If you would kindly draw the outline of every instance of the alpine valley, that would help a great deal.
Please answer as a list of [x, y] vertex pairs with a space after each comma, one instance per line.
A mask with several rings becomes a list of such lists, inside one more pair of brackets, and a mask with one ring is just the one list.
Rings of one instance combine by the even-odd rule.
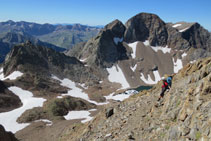
[[[151, 140], [211, 140], [211, 33], [205, 29], [198, 23], [179, 22], [175, 23], [166, 23], [155, 14], [145, 13], [140, 13], [131, 18], [124, 24], [120, 20], [115, 20], [102, 28], [84, 26], [79, 24], [71, 25], [54, 25], [46, 24], [42, 25], [33, 23], [8, 21], [0, 23], [0, 50], [1, 54], [0, 77], [0, 139], [4, 141], [50, 141], [54, 140], [69, 141], [75, 141], [132, 140], [142, 141]], [[157, 100], [160, 94], [162, 84], [161, 80], [169, 75], [174, 75], [171, 89], [165, 93], [164, 98], [158, 104]]]

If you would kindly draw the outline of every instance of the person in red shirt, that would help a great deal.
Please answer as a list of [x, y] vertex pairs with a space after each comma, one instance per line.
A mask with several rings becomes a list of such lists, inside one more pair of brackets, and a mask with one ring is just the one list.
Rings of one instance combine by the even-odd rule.
[[163, 80], [162, 90], [160, 94], [160, 96], [158, 100], [159, 101], [162, 97], [163, 99], [164, 94], [167, 89], [170, 89], [170, 87], [167, 82], [166, 80]]

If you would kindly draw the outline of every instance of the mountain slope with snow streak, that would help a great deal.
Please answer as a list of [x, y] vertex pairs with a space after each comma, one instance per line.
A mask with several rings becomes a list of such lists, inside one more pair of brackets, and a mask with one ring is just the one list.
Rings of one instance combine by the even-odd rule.
[[111, 68], [107, 68], [107, 70], [109, 74], [108, 78], [110, 82], [114, 82], [119, 83], [123, 86], [120, 88], [125, 89], [130, 87], [130, 86], [125, 77], [124, 74], [119, 66], [118, 65], [116, 66], [112, 66]]
[[128, 46], [132, 48], [133, 53], [131, 54], [132, 58], [135, 58], [136, 56], [136, 49], [138, 42], [139, 41], [132, 43], [128, 44]]
[[77, 87], [76, 86], [75, 82], [71, 81], [71, 80], [66, 78], [62, 80], [57, 77], [53, 75], [52, 74], [52, 78], [61, 82], [61, 85], [67, 87], [71, 89], [72, 90], [67, 91], [69, 92], [65, 94], [61, 94], [63, 95], [56, 97], [58, 98], [62, 98], [64, 96], [70, 96], [80, 98], [85, 100], [91, 103], [98, 105], [102, 105], [107, 104], [107, 102], [103, 103], [99, 103], [95, 101], [89, 99], [88, 94], [87, 95], [84, 91], [83, 93], [83, 90]]
[[19, 71], [15, 71], [6, 77], [5, 77], [3, 73], [3, 69], [4, 68], [0, 69], [0, 80], [2, 80], [2, 81], [7, 79], [12, 80], [18, 79], [17, 78], [22, 76], [23, 74], [23, 73]]
[[161, 80], [161, 77], [157, 69], [156, 71], [155, 71], [153, 71], [153, 74], [155, 78], [155, 80], [152, 80], [152, 79], [148, 73], [148, 75], [147, 79], [145, 78], [143, 73], [141, 73], [141, 77], [140, 75], [141, 80], [145, 81], [143, 82], [150, 85], [154, 84], [158, 84], [156, 83]]
[[184, 68], [183, 67], [182, 60], [178, 58], [175, 62], [174, 58], [173, 57], [174, 69], [174, 73], [178, 73], [180, 69]]

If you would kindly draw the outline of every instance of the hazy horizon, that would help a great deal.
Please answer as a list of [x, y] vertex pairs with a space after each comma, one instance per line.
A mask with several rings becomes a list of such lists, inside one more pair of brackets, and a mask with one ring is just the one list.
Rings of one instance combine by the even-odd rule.
[[133, 0], [129, 1], [127, 0], [115, 1], [109, 0], [103, 1], [93, 0], [89, 1], [75, 0], [59, 0], [61, 1], [51, 0], [53, 1], [45, 0], [46, 1], [38, 0], [34, 1], [30, 0], [2, 0], [0, 7], [0, 22], [4, 22], [10, 20], [16, 21], [21, 21], [32, 22], [42, 24], [46, 23], [53, 24], [73, 24], [78, 23], [91, 26], [105, 25], [111, 22], [116, 19], [120, 20], [124, 23], [129, 19], [137, 14], [142, 12], [151, 13], [158, 15], [164, 22], [170, 22], [174, 23], [182, 21], [189, 22], [197, 22], [210, 31], [211, 31], [211, 18], [210, 20], [211, 11], [210, 9], [211, 1], [207, 0], [202, 1], [194, 0], [178, 0], [174, 2], [169, 2], [169, 0], [161, 0], [163, 1], [151, 0], [146, 1], [138, 0]]

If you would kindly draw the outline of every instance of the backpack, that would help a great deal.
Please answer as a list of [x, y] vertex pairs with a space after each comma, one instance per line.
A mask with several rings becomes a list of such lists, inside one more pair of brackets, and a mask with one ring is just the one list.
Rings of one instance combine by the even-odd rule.
[[167, 83], [170, 85], [171, 85], [172, 77], [170, 75], [167, 79]]

